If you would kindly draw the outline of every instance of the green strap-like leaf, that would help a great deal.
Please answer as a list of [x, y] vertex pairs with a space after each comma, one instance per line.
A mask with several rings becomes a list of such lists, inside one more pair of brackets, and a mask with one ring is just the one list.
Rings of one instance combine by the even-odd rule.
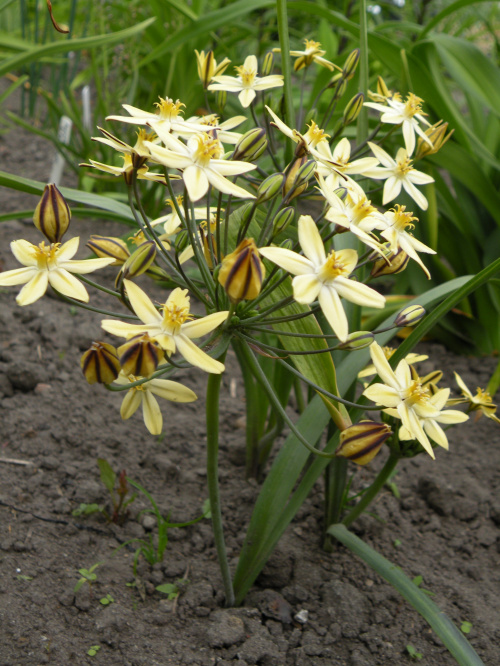
[[[129, 207], [124, 204], [107, 197], [74, 189], [73, 188], [61, 187], [59, 189], [68, 202], [73, 202], [112, 213], [114, 219], [119, 219], [126, 222], [134, 219]], [[30, 194], [41, 195], [45, 187], [45, 183], [22, 177], [2, 171], [0, 171], [0, 186], [25, 192]]]
[[129, 28], [119, 31], [91, 37], [71, 39], [49, 43], [31, 48], [4, 60], [0, 64], [0, 76], [4, 76], [7, 72], [14, 72], [27, 63], [39, 60], [57, 53], [64, 53], [70, 51], [75, 51], [103, 46], [107, 46], [121, 42], [125, 42], [134, 35], [144, 30], [156, 20], [153, 17]]
[[328, 533], [337, 539], [362, 559], [397, 590], [419, 613], [429, 624], [436, 633], [453, 656], [461, 666], [484, 666], [482, 661], [462, 633], [453, 623], [425, 593], [396, 566], [352, 533], [342, 523], [328, 527]]

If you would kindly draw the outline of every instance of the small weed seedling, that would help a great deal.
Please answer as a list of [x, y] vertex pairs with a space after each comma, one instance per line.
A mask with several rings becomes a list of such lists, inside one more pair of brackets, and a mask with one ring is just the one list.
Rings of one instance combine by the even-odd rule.
[[86, 582], [89, 586], [89, 591], [92, 595], [92, 584], [97, 581], [97, 575], [94, 571], [104, 562], [98, 562], [92, 566], [88, 569], [82, 568], [77, 571], [81, 576], [74, 588], [75, 595]]
[[127, 545], [132, 543], [136, 543], [140, 544], [135, 553], [134, 558], [134, 577], [137, 573], [137, 566], [139, 558], [142, 555], [148, 563], [152, 565], [158, 562], [162, 562], [166, 548], [168, 544], [168, 529], [175, 527], [180, 528], [192, 525], [200, 521], [204, 518], [210, 516], [210, 505], [208, 501], [204, 502], [202, 515], [195, 519], [184, 523], [169, 523], [170, 514], [167, 514], [166, 518], [163, 517], [155, 501], [149, 492], [138, 483], [127, 478], [126, 481], [145, 495], [151, 504], [152, 508], [141, 511], [138, 516], [139, 517], [144, 513], [151, 513], [156, 517], [158, 533], [156, 543], [153, 534], [149, 534], [148, 540], [142, 539], [132, 539], [122, 544], [115, 552]]
[[420, 588], [422, 592], [423, 592], [429, 596], [434, 596], [434, 593], [422, 587], [421, 586], [421, 585], [423, 581], [423, 578], [420, 574], [412, 579], [412, 581], [416, 586]]
[[101, 648], [101, 646], [99, 645], [92, 645], [94, 646], [90, 646], [89, 650], [87, 652], [88, 655], [92, 657], [94, 657]]
[[110, 496], [112, 508], [110, 513], [102, 506], [94, 503], [90, 504], [81, 503], [72, 513], [74, 517], [91, 515], [95, 513], [102, 513], [108, 522], [112, 522], [116, 524], [123, 524], [126, 517], [128, 507], [136, 498], [136, 492], [126, 499], [130, 491], [126, 477], [126, 471], [122, 470], [118, 477], [108, 462], [104, 459], [98, 458], [97, 462], [100, 470], [100, 479], [108, 491]]
[[469, 634], [473, 626], [469, 621], [463, 621], [460, 627], [462, 633], [467, 634]]
[[109, 605], [114, 602], [114, 598], [109, 593], [104, 597], [103, 597], [98, 601], [104, 606], [105, 606]]
[[419, 652], [411, 645], [406, 645], [406, 650], [411, 658], [411, 659], [415, 660], [419, 660], [423, 658], [423, 654]]

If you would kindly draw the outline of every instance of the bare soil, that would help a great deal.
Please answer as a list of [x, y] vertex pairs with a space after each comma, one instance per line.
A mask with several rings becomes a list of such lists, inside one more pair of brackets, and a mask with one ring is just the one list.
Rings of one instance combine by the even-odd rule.
[[[7, 666], [90, 664], [125, 666], [183, 665], [346, 666], [404, 665], [413, 662], [406, 648], [411, 644], [422, 656], [418, 663], [429, 666], [450, 665], [456, 663], [420, 616], [392, 588], [340, 545], [330, 555], [321, 549], [323, 485], [318, 482], [241, 609], [222, 609], [223, 593], [209, 521], [170, 530], [164, 561], [151, 566], [141, 558], [136, 579], [133, 574], [134, 544], [116, 549], [130, 539], [146, 539], [157, 531], [153, 520], [141, 511], [150, 505], [140, 494], [122, 525], [109, 524], [102, 516], [74, 517], [71, 512], [84, 502], [110, 506], [106, 489], [100, 481], [96, 458], [105, 458], [117, 473], [123, 470], [153, 495], [164, 515], [179, 523], [199, 516], [206, 498], [204, 400], [205, 375], [195, 369], [184, 372], [181, 380], [200, 395], [196, 404], [164, 406], [165, 430], [160, 438], [149, 436], [139, 413], [127, 422], [120, 420], [119, 407], [122, 396], [86, 383], [79, 370], [79, 357], [94, 339], [103, 339], [99, 315], [81, 310], [73, 311], [49, 294], [30, 307], [20, 308], [15, 303], [16, 288], [0, 289], [0, 665]], [[371, 511], [356, 523], [354, 531], [411, 577], [420, 576], [436, 603], [458, 624], [471, 622], [470, 641], [487, 666], [499, 664], [500, 620], [500, 428], [487, 418], [453, 428], [449, 453], [440, 450], [434, 463], [427, 455], [402, 462], [395, 480], [401, 497], [385, 490]], [[259, 487], [244, 478], [243, 388], [234, 356], [229, 356], [221, 400], [222, 426], [220, 481], [228, 550], [234, 567]], [[0, 136], [1, 168], [44, 181], [49, 177], [51, 149], [43, 141], [17, 131]], [[497, 361], [493, 358], [455, 357], [437, 344], [422, 347], [432, 358], [419, 367], [424, 372], [441, 367], [448, 385], [453, 385], [452, 371], [456, 369], [471, 388], [485, 385]], [[14, 238], [41, 239], [29, 220], [23, 219], [0, 224], [0, 263], [5, 271], [17, 266], [8, 245]], [[116, 225], [95, 219], [75, 222], [68, 236], [80, 235], [82, 247], [90, 233], [116, 233]], [[37, 198], [1, 189], [2, 212], [34, 207]], [[367, 486], [388, 454], [384, 450], [370, 467], [356, 470], [355, 487]], [[97, 582], [74, 593], [80, 570], [98, 563]], [[155, 587], [184, 579], [178, 599], [170, 600]], [[100, 296], [92, 294], [92, 304], [104, 303]], [[95, 656], [87, 655], [91, 646], [100, 646]], [[108, 595], [114, 600], [106, 606], [99, 601]], [[112, 280], [113, 270], [99, 274]]]

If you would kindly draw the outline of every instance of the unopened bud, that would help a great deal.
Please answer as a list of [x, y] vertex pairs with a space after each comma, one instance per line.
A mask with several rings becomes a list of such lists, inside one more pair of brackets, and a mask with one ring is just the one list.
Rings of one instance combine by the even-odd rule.
[[274, 63], [274, 55], [272, 51], [267, 53], [264, 59], [262, 64], [261, 71], [262, 76], [266, 76], [270, 75], [273, 69]]
[[112, 383], [117, 377], [120, 371], [120, 363], [118, 357], [117, 350], [111, 344], [100, 342], [93, 342], [91, 347], [82, 355], [80, 363], [84, 376], [89, 384], [99, 383], [108, 384]]
[[236, 145], [232, 157], [233, 160], [248, 162], [251, 162], [261, 156], [267, 146], [267, 142], [265, 130], [261, 128], [254, 128], [243, 135]]
[[307, 189], [309, 179], [311, 178], [317, 167], [315, 160], [307, 160], [307, 156], [305, 154], [304, 156], [295, 160], [291, 165], [286, 174], [286, 178], [283, 187], [283, 197], [287, 197], [288, 200], [291, 200], [299, 195]]
[[276, 215], [273, 221], [273, 236], [277, 235], [285, 230], [293, 220], [295, 215], [295, 210], [291, 207], [286, 207], [279, 211]]
[[346, 458], [360, 465], [364, 465], [370, 462], [379, 451], [383, 443], [392, 433], [391, 428], [386, 424], [367, 420], [348, 427], [340, 433], [340, 445], [334, 455]]
[[215, 95], [215, 99], [216, 105], [218, 112], [222, 114], [226, 105], [227, 99], [227, 92], [224, 90], [218, 90]]
[[147, 271], [155, 259], [157, 251], [157, 247], [155, 241], [145, 241], [133, 252], [124, 264], [121, 270], [121, 277], [124, 279], [128, 279], [139, 276]]
[[147, 275], [154, 280], [161, 281], [167, 281], [170, 279], [170, 275], [163, 269], [155, 265], [151, 265], [147, 271]]
[[391, 91], [390, 91], [385, 83], [384, 79], [380, 76], [379, 76], [377, 80], [377, 91], [378, 95], [386, 99], [390, 98], [392, 95]]
[[122, 264], [130, 257], [130, 252], [125, 241], [120, 238], [114, 237], [107, 237], [95, 235], [91, 235], [90, 239], [87, 243], [87, 247], [93, 251], [99, 258], [111, 257], [115, 259], [113, 266]]
[[397, 327], [414, 326], [425, 316], [426, 312], [425, 310], [421, 305], [415, 304], [408, 307], [399, 312], [395, 319], [394, 324]]
[[35, 210], [33, 218], [34, 225], [40, 230], [51, 243], [59, 243], [68, 228], [71, 217], [71, 211], [65, 199], [54, 183], [45, 186], [45, 187], [41, 198]]
[[343, 121], [344, 125], [348, 125], [356, 120], [363, 106], [364, 100], [364, 93], [358, 93], [348, 102], [344, 110], [343, 117]]
[[337, 88], [335, 92], [335, 97], [336, 99], [340, 99], [344, 94], [346, 90], [347, 86], [347, 80], [343, 78], [341, 78], [337, 86]]
[[428, 142], [421, 138], [418, 139], [414, 160], [422, 159], [423, 157], [437, 153], [440, 149], [450, 138], [454, 131], [452, 129], [447, 135], [448, 122], [444, 123], [441, 121], [429, 128], [424, 132], [432, 143], [432, 147]]
[[257, 247], [253, 239], [244, 239], [233, 252], [226, 256], [223, 261], [218, 276], [218, 281], [224, 288], [232, 303], [237, 303], [243, 300], [253, 300], [259, 295], [265, 274], [265, 268], [260, 257]]
[[328, 88], [330, 89], [337, 85], [338, 81], [342, 78], [343, 78], [343, 74], [341, 72], [337, 72], [331, 79], [327, 87]]
[[282, 188], [285, 178], [283, 173], [275, 173], [266, 178], [261, 184], [258, 189], [256, 199], [257, 204], [268, 201], [275, 197]]
[[373, 258], [376, 258], [373, 265], [371, 273], [372, 278], [399, 273], [406, 269], [409, 261], [409, 255], [403, 250], [399, 248], [396, 253], [389, 252], [383, 259], [378, 253], [375, 253]]
[[217, 226], [215, 222], [210, 222], [210, 232], [209, 234], [208, 224], [205, 220], [199, 224], [199, 229], [202, 242], [204, 256], [210, 270], [213, 270], [214, 264], [212, 257], [217, 258], [217, 249], [216, 230]]
[[354, 76], [359, 61], [360, 53], [360, 49], [356, 49], [350, 53], [345, 62], [343, 70], [342, 75], [344, 79], [349, 80]]
[[230, 63], [230, 59], [226, 58], [218, 65], [216, 61], [213, 52], [211, 50], [206, 53], [203, 51], [199, 52], [195, 50], [197, 61], [197, 65], [198, 75], [205, 89], [207, 88], [210, 82], [213, 77], [222, 74]]
[[360, 350], [370, 346], [374, 340], [374, 334], [368, 331], [357, 331], [349, 334], [344, 342], [338, 345], [339, 349], [350, 351]]
[[163, 352], [157, 342], [147, 333], [134, 336], [118, 348], [119, 361], [123, 371], [127, 375], [146, 377], [150, 376], [156, 369], [160, 361], [164, 359]]

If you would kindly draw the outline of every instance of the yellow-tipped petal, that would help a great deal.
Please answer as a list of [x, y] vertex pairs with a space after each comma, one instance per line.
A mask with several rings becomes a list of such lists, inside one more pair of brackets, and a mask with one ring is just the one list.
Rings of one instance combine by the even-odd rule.
[[203, 336], [209, 333], [226, 320], [229, 313], [229, 311], [221, 311], [196, 320], [193, 320], [182, 325], [182, 334], [191, 339], [195, 339]]
[[156, 395], [170, 401], [184, 403], [192, 402], [197, 400], [197, 395], [192, 390], [178, 382], [160, 379], [152, 379], [148, 384], [148, 389]]
[[144, 393], [142, 401], [143, 411], [143, 417], [147, 430], [153, 435], [160, 435], [162, 431], [163, 419], [160, 408], [156, 399], [151, 392], [152, 391], [146, 389], [143, 393]]
[[89, 302], [89, 296], [83, 284], [70, 273], [62, 268], [58, 268], [48, 272], [48, 280], [52, 287], [62, 294], [68, 297], [85, 302]]
[[221, 374], [225, 369], [224, 365], [220, 362], [214, 359], [213, 359], [200, 349], [185, 335], [177, 335], [175, 339], [177, 350], [190, 364], [207, 372], [215, 374]]
[[142, 392], [132, 388], [127, 393], [121, 404], [120, 413], [122, 419], [125, 420], [129, 419], [137, 410], [141, 404], [142, 399], [141, 394]]
[[146, 324], [158, 324], [161, 322], [162, 318], [152, 302], [145, 292], [133, 282], [129, 280], [124, 280], [124, 284], [132, 307], [139, 318]]
[[323, 312], [334, 332], [342, 343], [345, 341], [348, 335], [348, 323], [339, 295], [335, 289], [324, 284], [319, 293], [319, 303]]
[[48, 283], [48, 277], [47, 272], [37, 272], [25, 286], [20, 291], [16, 298], [17, 303], [21, 306], [29, 305], [36, 301], [44, 295], [47, 289]]
[[323, 242], [316, 224], [311, 216], [304, 215], [299, 218], [298, 225], [298, 232], [299, 242], [305, 255], [313, 264], [318, 265], [322, 264], [325, 260], [326, 256]]
[[316, 275], [312, 274], [302, 275], [294, 277], [292, 283], [294, 298], [298, 303], [305, 304], [309, 304], [316, 300], [322, 287], [322, 283], [318, 279]]

